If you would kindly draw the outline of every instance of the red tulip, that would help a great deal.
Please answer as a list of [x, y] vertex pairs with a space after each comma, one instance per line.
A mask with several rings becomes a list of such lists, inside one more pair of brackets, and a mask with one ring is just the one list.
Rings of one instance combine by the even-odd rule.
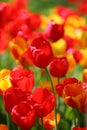
[[[21, 37], [25, 38], [25, 40], [29, 40], [27, 39], [31, 37], [30, 36], [34, 33], [31, 31], [38, 29], [40, 27], [41, 21], [41, 16], [39, 14], [35, 14], [30, 12], [26, 9], [20, 9], [19, 7], [19, 11], [17, 6], [14, 8], [10, 9], [11, 7], [8, 8], [8, 15], [11, 15], [11, 16], [7, 16], [10, 17], [12, 19], [14, 19], [10, 22], [9, 23], [7, 27], [8, 31], [9, 31], [12, 38], [16, 37], [17, 36], [23, 36]], [[13, 12], [13, 16], [12, 16], [12, 12]], [[17, 11], [14, 10], [16, 9]], [[16, 19], [15, 17], [16, 14]], [[15, 12], [17, 13], [14, 13]]]
[[85, 14], [86, 16], [87, 12], [87, 1], [86, 0], [82, 0], [78, 5], [79, 10], [81, 14]]
[[64, 39], [66, 42], [67, 49], [66, 47], [67, 50], [71, 49], [75, 49], [75, 47], [78, 43], [79, 42], [75, 39], [68, 36], [64, 36]]
[[5, 18], [6, 14], [6, 10], [8, 6], [8, 4], [4, 2], [0, 2], [0, 28], [3, 28], [5, 26], [6, 22], [6, 16]]
[[78, 127], [73, 127], [72, 130], [87, 130], [87, 127], [82, 127], [84, 128]]
[[63, 37], [64, 33], [64, 25], [60, 24], [58, 24], [54, 21], [50, 21], [47, 26], [45, 33], [45, 36], [53, 42], [55, 42], [61, 38]]
[[25, 96], [23, 92], [18, 88], [11, 87], [9, 88], [5, 91], [3, 95], [4, 103], [5, 108], [8, 113], [11, 113], [12, 108], [21, 101], [25, 99]]
[[49, 89], [43, 88], [38, 88], [40, 87], [36, 88], [37, 89], [33, 92], [32, 96], [32, 99], [35, 101], [36, 105], [36, 112], [38, 117], [43, 117], [50, 113], [54, 108], [55, 104], [55, 97], [53, 93], [49, 91], [47, 90]]
[[49, 43], [46, 39], [44, 39], [46, 38], [41, 35], [37, 36], [37, 37], [33, 39], [32, 43], [29, 45], [28, 52], [30, 58], [32, 63], [38, 67], [43, 68], [45, 68], [51, 61], [53, 57], [52, 49]]
[[9, 45], [9, 41], [8, 34], [2, 29], [0, 29], [0, 43], [1, 41], [0, 50], [0, 54], [6, 51]]
[[36, 117], [35, 111], [32, 105], [31, 105], [25, 101], [23, 101], [13, 107], [12, 112], [11, 113], [13, 122], [17, 124], [22, 130], [28, 130], [29, 129], [34, 125]]
[[57, 77], [64, 77], [67, 72], [68, 68], [68, 62], [66, 58], [67, 57], [63, 57], [59, 58], [56, 57], [51, 61], [49, 69], [52, 76]]
[[28, 27], [32, 30], [35, 30], [39, 28], [41, 24], [41, 15], [39, 14], [30, 13], [28, 18], [26, 22], [27, 22]]
[[14, 87], [18, 87], [24, 92], [31, 92], [33, 88], [34, 84], [34, 74], [32, 70], [25, 70], [22, 68], [16, 68], [18, 69], [13, 69], [10, 74], [10, 79], [12, 83], [12, 84]]
[[20, 0], [22, 1], [18, 0], [13, 0], [14, 4], [19, 8], [23, 8], [27, 7], [28, 1], [29, 0]]
[[81, 52], [79, 51], [81, 50], [74, 50], [73, 55], [77, 63], [79, 63], [79, 62], [82, 58], [83, 56]]
[[77, 15], [78, 13], [75, 11], [74, 11], [71, 9], [65, 6], [57, 6], [56, 8], [57, 12], [62, 18], [66, 20], [66, 18], [73, 15]]

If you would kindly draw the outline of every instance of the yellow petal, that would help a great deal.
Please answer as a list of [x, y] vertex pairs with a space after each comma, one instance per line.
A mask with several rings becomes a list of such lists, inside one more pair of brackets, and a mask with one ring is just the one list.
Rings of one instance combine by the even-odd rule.
[[55, 42], [51, 44], [53, 52], [55, 56], [60, 56], [64, 55], [64, 54], [66, 51], [66, 44], [65, 40], [61, 38], [61, 39], [56, 42]]
[[10, 70], [6, 69], [2, 69], [0, 72], [0, 87], [1, 91], [4, 91], [11, 86], [10, 77]]

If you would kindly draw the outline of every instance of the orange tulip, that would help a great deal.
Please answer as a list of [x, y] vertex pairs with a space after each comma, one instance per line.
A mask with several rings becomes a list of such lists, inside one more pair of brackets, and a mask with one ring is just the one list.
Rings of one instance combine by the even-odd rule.
[[[64, 98], [65, 103], [70, 106], [74, 108], [78, 108], [79, 110], [82, 106], [86, 106], [85, 105], [87, 101], [86, 102], [87, 96], [87, 85], [85, 85], [79, 81], [75, 78], [67, 78], [67, 80], [66, 78], [62, 84], [58, 84], [56, 87], [56, 90], [59, 95]], [[84, 109], [83, 111], [85, 112]]]
[[3, 124], [0, 124], [0, 130], [8, 130], [8, 126]]

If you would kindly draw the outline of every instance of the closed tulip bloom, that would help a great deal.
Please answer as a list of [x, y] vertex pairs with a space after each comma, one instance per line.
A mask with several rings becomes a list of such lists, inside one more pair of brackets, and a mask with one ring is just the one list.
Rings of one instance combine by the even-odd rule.
[[50, 113], [54, 108], [55, 104], [55, 98], [54, 94], [47, 89], [45, 88], [38, 88], [40, 87], [36, 88], [37, 89], [33, 92], [32, 97], [32, 98], [35, 102], [37, 104], [36, 107], [37, 116], [42, 118], [43, 117]]
[[29, 105], [29, 102], [28, 104], [25, 100], [24, 102], [20, 102], [20, 103], [14, 106], [11, 113], [13, 122], [17, 124], [22, 130], [27, 130], [31, 128], [32, 128], [33, 124], [34, 125], [36, 118], [35, 110], [34, 109], [32, 105]]
[[49, 70], [52, 76], [57, 77], [64, 77], [66, 75], [68, 68], [68, 62], [66, 58], [67, 57], [63, 57], [59, 58], [55, 57], [51, 62], [49, 68]]
[[82, 52], [81, 54], [80, 50], [74, 50], [73, 55], [76, 61], [76, 63], [80, 63], [79, 62], [82, 58]]
[[34, 86], [34, 74], [32, 70], [23, 70], [25, 69], [18, 67], [20, 68], [13, 69], [10, 74], [10, 78], [11, 82], [14, 87], [18, 87], [24, 92], [31, 92]]
[[28, 51], [29, 57], [32, 63], [38, 67], [41, 68], [45, 68], [51, 61], [53, 57], [52, 49], [50, 44], [46, 39], [46, 38], [41, 35], [37, 36], [36, 38], [34, 38], [32, 42], [29, 46]]
[[25, 96], [23, 92], [18, 88], [11, 87], [9, 88], [4, 92], [3, 96], [4, 104], [5, 108], [8, 113], [11, 113], [12, 108], [21, 101], [25, 99]]
[[53, 42], [55, 42], [64, 36], [64, 25], [62, 24], [58, 24], [54, 21], [50, 21], [47, 26], [45, 33], [45, 36], [50, 40]]
[[82, 83], [75, 78], [68, 78], [64, 80], [62, 84], [63, 85], [59, 84], [57, 85], [56, 88], [57, 93], [63, 98], [66, 104], [74, 108], [79, 108], [80, 109], [81, 108], [83, 104], [85, 104], [87, 98], [86, 97], [87, 93], [86, 95], [86, 91]]

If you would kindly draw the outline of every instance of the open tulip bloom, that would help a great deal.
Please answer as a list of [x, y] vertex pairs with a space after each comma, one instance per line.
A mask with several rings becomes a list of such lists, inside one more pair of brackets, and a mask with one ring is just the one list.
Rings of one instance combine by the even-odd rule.
[[[38, 1], [34, 0], [1, 0], [0, 3], [0, 130], [87, 130], [87, 17], [84, 16], [87, 14], [87, 0], [66, 0], [62, 1], [48, 0], [42, 0]], [[73, 9], [69, 6], [71, 5], [77, 7]], [[66, 6], [64, 5], [66, 2]]]

